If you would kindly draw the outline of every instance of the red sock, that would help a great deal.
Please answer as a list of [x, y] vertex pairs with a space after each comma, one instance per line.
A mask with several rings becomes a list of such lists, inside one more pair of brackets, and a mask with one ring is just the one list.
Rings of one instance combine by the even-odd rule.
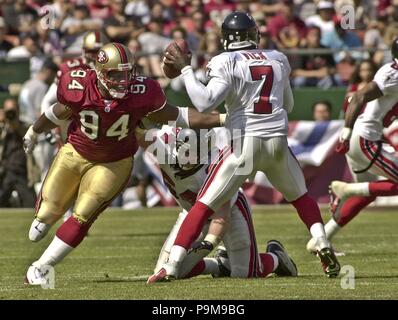
[[258, 274], [259, 277], [266, 277], [266, 276], [274, 271], [274, 259], [271, 254], [265, 253], [260, 253], [259, 255], [263, 266], [263, 272]]
[[309, 231], [311, 227], [311, 226], [316, 223], [322, 223], [323, 225], [323, 221], [321, 215], [320, 210], [317, 204], [312, 198], [308, 196], [308, 192], [301, 197], [290, 203], [296, 208], [296, 209], [301, 219], [306, 225]]
[[188, 250], [192, 244], [199, 235], [204, 225], [206, 220], [215, 212], [204, 204], [198, 201], [191, 209], [182, 224], [179, 230], [174, 244], [182, 247]]
[[197, 263], [193, 268], [184, 278], [189, 278], [197, 276], [201, 274], [202, 274], [205, 269], [205, 263], [203, 259]]
[[77, 247], [85, 237], [90, 226], [90, 225], [81, 223], [73, 217], [71, 217], [63, 223], [56, 232], [56, 236], [63, 241], [72, 247]]
[[339, 216], [335, 217], [334, 218], [337, 223], [341, 226], [345, 225], [350, 221], [364, 208], [374, 201], [376, 197], [374, 196], [370, 196], [366, 197], [364, 196], [356, 196], [350, 198], [346, 201], [345, 202], [340, 210], [340, 212]]
[[398, 184], [393, 182], [389, 180], [384, 180], [386, 181], [379, 181], [369, 182], [369, 192], [370, 196], [393, 196], [398, 195]]

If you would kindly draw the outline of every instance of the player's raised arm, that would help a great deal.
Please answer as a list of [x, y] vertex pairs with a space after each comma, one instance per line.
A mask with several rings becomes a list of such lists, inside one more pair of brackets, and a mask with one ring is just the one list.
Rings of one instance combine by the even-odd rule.
[[184, 107], [176, 107], [167, 103], [164, 107], [157, 111], [151, 113], [146, 117], [151, 121], [159, 123], [166, 124], [171, 121], [176, 121], [176, 126], [184, 128], [191, 128], [196, 129], [203, 128], [203, 129], [216, 127], [223, 126], [225, 121], [225, 114], [217, 114], [213, 113], [209, 114], [201, 113], [192, 108]]
[[[201, 112], [208, 112], [213, 110], [219, 106], [225, 99], [228, 93], [230, 87], [227, 81], [218, 74], [212, 75], [207, 87], [197, 79], [190, 62], [191, 58], [190, 55], [184, 52], [176, 45], [174, 45], [175, 50], [165, 52], [165, 62], [173, 65], [174, 68], [181, 71], [187, 92], [194, 106]], [[210, 68], [209, 71], [211, 73]]]
[[69, 119], [72, 113], [69, 107], [60, 103], [56, 103], [51, 106], [45, 110], [45, 111], [34, 124], [30, 126], [23, 139], [24, 143], [24, 149], [26, 153], [31, 153], [33, 150], [37, 142], [37, 138], [40, 133], [47, 132], [54, 128], [58, 126], [65, 120]]

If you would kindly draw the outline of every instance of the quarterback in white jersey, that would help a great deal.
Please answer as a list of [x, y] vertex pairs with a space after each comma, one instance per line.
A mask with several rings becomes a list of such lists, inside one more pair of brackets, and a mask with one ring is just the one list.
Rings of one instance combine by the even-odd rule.
[[234, 195], [245, 180], [259, 171], [264, 172], [274, 187], [284, 195], [285, 199], [292, 204], [316, 241], [317, 253], [320, 258], [324, 272], [329, 278], [339, 275], [340, 266], [329, 242], [326, 237], [319, 208], [315, 201], [308, 196], [303, 173], [297, 161], [288, 147], [287, 140], [288, 123], [287, 114], [293, 107], [292, 93], [289, 82], [290, 67], [287, 58], [281, 52], [256, 49], [259, 38], [258, 29], [253, 18], [245, 12], [233, 12], [226, 17], [222, 25], [223, 44], [226, 52], [212, 58], [208, 66], [209, 83], [205, 86], [197, 79], [190, 64], [190, 56], [182, 51], [176, 44], [165, 52], [164, 63], [172, 65], [176, 69], [181, 71], [187, 92], [194, 105], [199, 111], [206, 112], [213, 110], [224, 100], [227, 113], [226, 128], [230, 129], [232, 145], [226, 149], [221, 161], [213, 166], [195, 203], [181, 227], [171, 251], [178, 257], [164, 265], [164, 271], [154, 275], [155, 281], [163, 281], [165, 273], [172, 276], [178, 271], [180, 263], [190, 245], [198, 235], [204, 222], [228, 200]]
[[[192, 101], [199, 111], [204, 112], [212, 110], [224, 101], [228, 114], [225, 127], [243, 135], [267, 138], [271, 137], [286, 136], [288, 128], [287, 113], [293, 109], [293, 97], [289, 82], [290, 65], [286, 57], [283, 53], [273, 50], [239, 50], [241, 51], [224, 52], [212, 58], [207, 67], [208, 75], [212, 82], [208, 88], [210, 98], [217, 97], [216, 101], [206, 101], [201, 94], [200, 89], [195, 86], [187, 86], [187, 90]], [[187, 66], [182, 71], [187, 83], [193, 75], [191, 66]]]
[[[278, 241], [274, 240], [268, 242], [266, 253], [258, 253], [250, 207], [242, 190], [239, 190], [236, 195], [211, 217], [211, 222], [206, 223], [187, 256], [183, 261], [176, 278], [186, 278], [201, 274], [209, 274], [244, 278], [249, 277], [264, 277], [273, 272], [281, 276], [297, 276], [297, 269], [294, 263], [289, 257], [283, 247]], [[195, 203], [197, 196], [208, 174], [210, 163], [207, 161], [212, 152], [205, 152], [201, 160], [200, 143], [203, 147], [203, 135], [199, 135], [197, 131], [163, 126], [162, 130], [153, 130], [147, 133], [137, 132], [141, 146], [156, 154], [163, 177], [165, 183], [177, 201], [183, 209], [162, 248], [155, 269], [155, 273], [159, 272], [169, 258], [170, 250], [181, 226], [189, 211]], [[224, 243], [227, 255], [219, 255], [214, 258], [205, 258], [222, 239]], [[218, 139], [214, 151], [222, 151], [223, 147]], [[223, 128], [213, 129], [222, 135]], [[190, 159], [185, 158], [187, 153], [190, 153]], [[207, 141], [204, 142], [207, 148]]]
[[[352, 96], [345, 117], [345, 126], [341, 133], [337, 152], [346, 153], [348, 163], [354, 178], [355, 183], [346, 183], [339, 181], [333, 181], [330, 187], [333, 197], [331, 209], [336, 218], [343, 213], [351, 219], [370, 203], [378, 196], [393, 196], [398, 195], [398, 158], [393, 147], [383, 139], [383, 129], [389, 126], [398, 115], [398, 37], [393, 42], [391, 51], [395, 61], [386, 64], [379, 69], [370, 83]], [[326, 225], [327, 237], [331, 238], [341, 227], [333, 218]], [[309, 251], [314, 250], [312, 238], [306, 246]], [[366, 103], [365, 109], [361, 115], [359, 112]], [[378, 176], [386, 177], [386, 180], [379, 180]]]

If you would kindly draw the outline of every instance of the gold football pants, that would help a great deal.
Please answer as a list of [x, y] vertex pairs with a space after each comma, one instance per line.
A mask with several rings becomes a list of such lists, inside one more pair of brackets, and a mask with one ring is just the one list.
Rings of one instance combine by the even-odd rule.
[[54, 224], [66, 211], [71, 205], [75, 201], [73, 212], [73, 216], [78, 219], [81, 223], [92, 223], [96, 218], [112, 201], [123, 190], [129, 179], [133, 164], [133, 158], [131, 157], [117, 161], [108, 163], [94, 163], [87, 160], [80, 155], [69, 142], [61, 147], [52, 164], [43, 183], [36, 206], [36, 216], [39, 221], [49, 224]]

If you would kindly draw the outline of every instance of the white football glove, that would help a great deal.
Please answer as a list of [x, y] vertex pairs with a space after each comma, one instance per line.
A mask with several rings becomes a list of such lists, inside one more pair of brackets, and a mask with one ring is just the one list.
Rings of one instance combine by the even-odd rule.
[[31, 154], [33, 151], [37, 143], [37, 139], [38, 135], [33, 129], [33, 125], [31, 125], [23, 138], [23, 144], [24, 150], [26, 154]]

